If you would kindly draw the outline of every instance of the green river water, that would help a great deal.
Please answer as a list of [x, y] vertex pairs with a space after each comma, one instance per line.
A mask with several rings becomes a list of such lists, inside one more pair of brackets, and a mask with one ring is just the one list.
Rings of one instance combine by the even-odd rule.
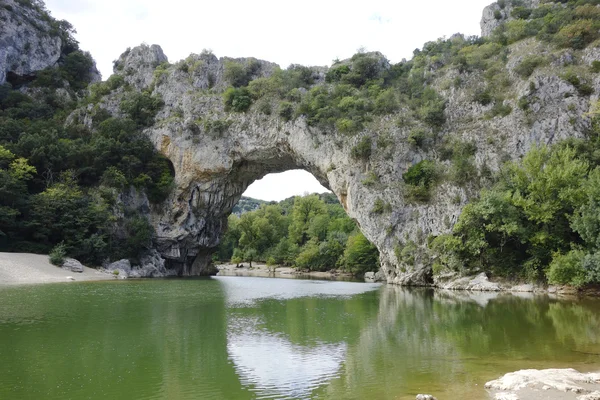
[[522, 368], [574, 367], [582, 371], [600, 371], [600, 300], [554, 300], [544, 296], [477, 294], [407, 289], [363, 283], [239, 277], [219, 277], [207, 279], [139, 280], [0, 287], [0, 399], [319, 399], [414, 399], [417, 393], [432, 393], [440, 399], [485, 399], [484, 382]]

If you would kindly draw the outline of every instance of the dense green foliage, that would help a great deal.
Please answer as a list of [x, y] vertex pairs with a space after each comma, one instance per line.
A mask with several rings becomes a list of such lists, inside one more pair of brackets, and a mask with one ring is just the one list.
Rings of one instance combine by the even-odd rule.
[[[569, 140], [551, 148], [541, 147], [532, 149], [520, 162], [510, 163], [503, 168], [498, 182], [491, 189], [482, 191], [480, 197], [466, 206], [451, 234], [438, 237], [433, 241], [431, 246], [438, 256], [434, 270], [445, 268], [470, 271], [484, 270], [498, 276], [523, 279], [546, 280], [551, 283], [581, 285], [600, 282], [600, 156], [600, 143], [597, 129], [588, 140]], [[594, 117], [594, 125], [598, 127], [598, 117]]]
[[[52, 20], [66, 40], [58, 67], [40, 71], [28, 85], [36, 90], [23, 90], [22, 81], [0, 86], [0, 251], [52, 252], [53, 260], [58, 262], [67, 255], [97, 266], [106, 259], [133, 258], [150, 245], [153, 231], [148, 222], [133, 210], [125, 209], [117, 200], [120, 193], [129, 193], [133, 187], [146, 193], [152, 202], [162, 202], [170, 192], [173, 180], [172, 167], [167, 159], [158, 154], [147, 137], [142, 134], [140, 129], [153, 123], [155, 115], [162, 106], [160, 99], [147, 93], [129, 93], [120, 105], [127, 118], [114, 118], [107, 112], [97, 107], [93, 110], [93, 126], [88, 127], [74, 123], [65, 124], [67, 117], [77, 106], [77, 98], [84, 104], [95, 103], [98, 98], [123, 85], [123, 78], [116, 76], [103, 83], [93, 85], [89, 98], [81, 99], [90, 82], [93, 61], [89, 55], [80, 51], [76, 41], [72, 38], [70, 25]], [[57, 95], [56, 88], [67, 88], [66, 94]], [[36, 2], [30, 7], [43, 7], [42, 2]]]
[[239, 216], [232, 214], [229, 218], [229, 227], [216, 256], [221, 260], [231, 260], [236, 263], [260, 261], [272, 265], [288, 265], [309, 270], [324, 271], [339, 268], [357, 274], [378, 269], [378, 251], [358, 230], [357, 226], [347, 215], [335, 197], [329, 194], [290, 198], [279, 203], [262, 204], [258, 210], [247, 212]]

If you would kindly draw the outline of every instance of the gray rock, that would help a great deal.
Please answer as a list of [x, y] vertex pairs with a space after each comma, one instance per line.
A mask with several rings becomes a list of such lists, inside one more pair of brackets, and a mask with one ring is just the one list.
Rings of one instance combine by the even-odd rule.
[[63, 263], [62, 268], [68, 270], [72, 272], [76, 272], [80, 273], [84, 272], [84, 267], [78, 260], [71, 258], [66, 258], [64, 262]]
[[4, 0], [3, 5], [0, 9], [0, 54], [0, 84], [4, 84], [10, 74], [21, 77], [27, 77], [40, 70], [56, 65], [61, 55], [62, 41], [44, 16], [44, 12], [33, 7], [25, 6], [13, 0]]
[[127, 271], [131, 270], [131, 264], [129, 260], [127, 259], [122, 259], [109, 264], [104, 268], [108, 270], [108, 271], [117, 270], [122, 270]]
[[375, 280], [375, 272], [366, 272], [364, 276], [365, 281], [370, 282], [374, 282]]
[[434, 396], [427, 394], [419, 394], [416, 396], [416, 400], [437, 400]]
[[[553, 369], [539, 370], [529, 369], [506, 374], [501, 378], [486, 383], [485, 388], [493, 395], [495, 399], [503, 399], [512, 400], [538, 398], [533, 394], [543, 390], [547, 398], [575, 399], [579, 400], [590, 399], [595, 399], [599, 393], [600, 385], [600, 373], [581, 373], [573, 369]], [[550, 397], [559, 395], [561, 397]]]
[[[122, 195], [122, 200], [147, 217], [155, 230], [154, 246], [158, 258], [134, 268], [136, 276], [203, 275], [214, 273], [210, 256], [219, 243], [227, 225], [227, 217], [248, 186], [266, 174], [293, 169], [306, 169], [337, 196], [349, 216], [357, 221], [363, 233], [380, 251], [380, 270], [374, 279], [400, 285], [433, 285], [453, 289], [496, 291], [504, 288], [499, 284], [489, 281], [486, 276], [441, 278], [434, 275], [431, 266], [436, 257], [427, 246], [427, 238], [451, 232], [464, 206], [478, 191], [446, 181], [435, 188], [428, 204], [410, 203], [402, 194], [405, 188], [402, 176], [411, 166], [425, 159], [436, 159], [443, 170], [451, 168], [450, 161], [442, 160], [435, 148], [416, 148], [407, 141], [412, 129], [419, 128], [431, 133], [431, 128], [413, 118], [412, 110], [402, 109], [390, 115], [376, 116], [359, 132], [349, 136], [334, 129], [310, 126], [303, 117], [287, 122], [275, 112], [264, 114], [256, 104], [245, 114], [225, 111], [222, 94], [228, 84], [225, 73], [228, 63], [235, 62], [251, 69], [252, 78], [267, 77], [277, 68], [275, 64], [260, 60], [219, 58], [207, 51], [172, 65], [163, 65], [157, 75], [154, 68], [168, 59], [159, 47], [145, 45], [126, 51], [115, 64], [115, 73], [121, 74], [135, 91], [149, 90], [165, 102], [154, 123], [144, 131], [158, 151], [171, 161], [175, 175], [175, 188], [166, 201], [158, 206], [151, 205], [141, 196]], [[515, 69], [527, 54], [550, 54], [556, 50], [548, 44], [532, 38], [511, 45], [507, 54], [506, 71], [505, 104], [513, 109], [509, 115], [489, 118], [490, 106], [473, 102], [473, 94], [485, 80], [482, 72], [461, 73], [458, 69], [427, 65], [432, 87], [446, 99], [445, 122], [436, 134], [438, 141], [473, 143], [476, 150], [471, 162], [480, 170], [497, 171], [505, 161], [518, 159], [534, 146], [541, 144], [551, 145], [567, 138], [583, 137], [590, 127], [589, 113], [591, 99], [580, 96], [572, 85], [562, 79], [562, 67], [552, 64], [536, 69], [527, 81], [516, 75]], [[70, 121], [92, 126], [94, 108], [101, 108], [114, 115], [121, 115], [119, 104], [125, 94], [117, 90], [102, 99], [98, 105], [77, 110]], [[579, 63], [591, 63], [599, 51], [587, 49], [570, 51], [570, 56]], [[352, 149], [364, 140], [371, 143], [371, 155], [365, 159], [352, 158]], [[414, 249], [410, 257], [401, 257], [397, 249], [408, 244]], [[530, 99], [530, 111], [526, 113], [517, 104], [520, 98]], [[327, 72], [325, 68], [312, 68], [313, 75], [321, 77]], [[366, 178], [374, 175], [378, 178], [375, 184], [364, 184]], [[277, 110], [280, 100], [270, 99], [270, 109]], [[589, 83], [600, 93], [600, 78]], [[385, 204], [383, 212], [374, 212], [375, 205]], [[379, 68], [386, 68], [385, 60], [377, 58]], [[448, 84], [460, 80], [460, 85]]]
[[500, 284], [495, 282], [490, 282], [486, 274], [483, 272], [474, 277], [470, 276], [462, 277], [456, 274], [452, 274], [444, 276], [437, 277], [436, 286], [443, 289], [452, 290], [488, 291], [499, 291], [503, 290]]

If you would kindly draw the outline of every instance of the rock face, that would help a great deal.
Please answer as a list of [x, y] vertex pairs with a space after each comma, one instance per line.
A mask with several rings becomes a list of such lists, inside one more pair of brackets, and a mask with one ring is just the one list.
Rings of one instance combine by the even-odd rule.
[[[505, 1], [500, 1], [493, 3], [486, 7], [485, 6], [480, 24], [482, 33], [482, 37], [486, 37], [491, 36], [495, 29], [506, 22], [513, 19], [511, 12], [515, 7], [512, 1], [509, 0]], [[539, 6], [541, 0], [526, 0], [518, 2], [520, 7], [535, 8]]]
[[[437, 159], [443, 168], [451, 168], [451, 162], [440, 159], [434, 148], [421, 148], [409, 142], [410, 131], [424, 126], [407, 108], [388, 115], [374, 117], [361, 132], [350, 135], [334, 129], [322, 129], [309, 125], [303, 116], [290, 121], [277, 114], [280, 101], [272, 98], [266, 113], [256, 103], [245, 113], [229, 112], [224, 107], [223, 92], [230, 84], [225, 72], [228, 64], [234, 62], [251, 71], [251, 79], [271, 76], [277, 67], [274, 63], [252, 59], [218, 58], [208, 51], [171, 65], [158, 45], [145, 45], [126, 51], [115, 64], [115, 74], [121, 74], [129, 87], [116, 89], [97, 104], [80, 111], [79, 121], [92, 126], [96, 110], [103, 109], [116, 116], [123, 115], [119, 108], [120, 101], [133, 91], [144, 91], [162, 99], [164, 103], [153, 124], [144, 131], [157, 149], [171, 161], [175, 175], [175, 189], [162, 205], [145, 205], [143, 210], [156, 230], [155, 248], [166, 261], [166, 268], [180, 275], [200, 275], [210, 273], [211, 256], [226, 228], [227, 217], [247, 187], [267, 174], [294, 169], [305, 169], [335, 193], [350, 217], [356, 220], [365, 236], [377, 246], [380, 252], [381, 269], [377, 277], [389, 283], [408, 285], [429, 285], [433, 284], [432, 257], [427, 248], [427, 238], [449, 232], [466, 203], [478, 191], [449, 181], [439, 184], [427, 204], [405, 201], [403, 175], [412, 165], [426, 159]], [[490, 116], [493, 104], [483, 105], [473, 100], [474, 93], [485, 88], [484, 71], [461, 72], [455, 68], [437, 69], [430, 64], [431, 87], [446, 100], [445, 123], [435, 134], [437, 142], [469, 142], [475, 146], [474, 165], [479, 170], [496, 171], [504, 161], [519, 158], [535, 145], [552, 144], [567, 138], [582, 137], [591, 125], [586, 114], [597, 97], [581, 96], [573, 85], [561, 78], [565, 62], [588, 68], [591, 62], [600, 58], [600, 49], [592, 47], [580, 51], [560, 50], [532, 39], [525, 39], [508, 47], [504, 69], [497, 72], [505, 75], [503, 106], [511, 111], [505, 115]], [[514, 69], [531, 53], [546, 56], [549, 64], [538, 68], [525, 80]], [[503, 20], [510, 18], [510, 5], [486, 7], [482, 24], [484, 36], [490, 34], [499, 9]], [[464, 283], [472, 289], [495, 290], [483, 275]], [[312, 67], [313, 86], [324, 85], [325, 68]], [[370, 156], [364, 158], [352, 157], [353, 149], [360, 143], [368, 143]], [[409, 262], [401, 257], [399, 249], [409, 241], [416, 249]], [[384, 70], [390, 66], [380, 53], [372, 53], [377, 68]], [[597, 73], [588, 80], [596, 93], [600, 92], [600, 77]], [[527, 109], [519, 106], [519, 98], [529, 101]], [[370, 177], [376, 177], [375, 182], [365, 183]]]
[[55, 66], [60, 58], [63, 44], [60, 36], [56, 34], [56, 28], [47, 17], [47, 13], [38, 6], [31, 7], [22, 5], [18, 2], [13, 0], [4, 0], [0, 5], [0, 85], [9, 80], [27, 79], [29, 75], [45, 68]]
[[485, 387], [495, 399], [503, 399], [518, 400], [542, 398], [555, 399], [565, 399], [590, 400], [600, 398], [600, 373], [581, 373], [573, 369], [547, 369], [545, 370], [523, 370], [507, 374], [499, 379], [486, 383]]
[[141, 261], [140, 265], [132, 266], [129, 260], [124, 259], [105, 265], [104, 269], [106, 272], [114, 275], [120, 279], [135, 278], [152, 278], [172, 276], [176, 274], [174, 270], [168, 270], [165, 266], [165, 260], [161, 257], [159, 253], [154, 250], [149, 252], [141, 257]]
[[[380, 277], [390, 283], [409, 285], [428, 285], [433, 283], [431, 266], [426, 249], [426, 237], [448, 232], [457, 219], [465, 203], [474, 193], [450, 183], [442, 183], [428, 204], [410, 204], [404, 200], [402, 174], [413, 164], [434, 156], [431, 152], [411, 145], [406, 138], [416, 121], [407, 121], [406, 110], [376, 119], [365, 130], [354, 136], [310, 127], [302, 117], [289, 122], [276, 115], [266, 115], [253, 108], [246, 113], [225, 112], [221, 92], [228, 84], [224, 77], [225, 64], [232, 59], [218, 59], [210, 53], [195, 55], [174, 65], [163, 66], [159, 74], [153, 69], [167, 59], [158, 46], [141, 46], [125, 53], [117, 63], [116, 73], [122, 74], [136, 90], [147, 90], [162, 98], [165, 104], [157, 116], [155, 124], [144, 130], [157, 149], [171, 161], [175, 172], [176, 188], [165, 204], [150, 207], [149, 217], [157, 233], [155, 243], [168, 268], [182, 275], [207, 275], [212, 253], [226, 227], [227, 217], [247, 187], [267, 174], [294, 169], [305, 169], [336, 194], [349, 216], [355, 219], [363, 232], [379, 249], [381, 265]], [[585, 115], [590, 109], [590, 99], [578, 96], [574, 87], [559, 77], [560, 70], [551, 65], [536, 70], [528, 80], [520, 79], [513, 70], [526, 54], [536, 53], [559, 59], [564, 56], [531, 38], [511, 46], [506, 69], [510, 82], [506, 103], [513, 109], [509, 115], [491, 119], [485, 116], [492, 106], [484, 106], [472, 100], [472, 93], [481, 86], [481, 75], [476, 72], [460, 76], [463, 83], [459, 88], [445, 86], [442, 82], [456, 78], [457, 71], [448, 70], [431, 84], [447, 99], [446, 123], [437, 135], [476, 144], [475, 164], [495, 171], [505, 160], [518, 158], [535, 145], [555, 143], [568, 137], [581, 137], [591, 124]], [[418, 247], [414, 264], [407, 265], [397, 258], [396, 245], [407, 240], [414, 241]], [[236, 59], [239, 64], [255, 63], [253, 78], [269, 76], [276, 67], [271, 63], [249, 59]], [[118, 89], [98, 104], [116, 116], [120, 113], [118, 105], [124, 89]], [[366, 137], [371, 140], [371, 155], [367, 161], [351, 157], [353, 147]], [[585, 65], [600, 57], [600, 48], [589, 48], [577, 54], [569, 54], [577, 63]], [[473, 289], [495, 290], [483, 276], [466, 285]], [[527, 114], [517, 106], [517, 99], [531, 95], [533, 89], [535, 96]], [[317, 85], [322, 84], [323, 70], [314, 68], [313, 72]], [[379, 178], [375, 185], [364, 185], [365, 178], [373, 174]], [[600, 92], [600, 77], [595, 77], [591, 85]], [[384, 212], [374, 212], [376, 203], [386, 204]], [[86, 121], [93, 121], [93, 115], [86, 115]]]

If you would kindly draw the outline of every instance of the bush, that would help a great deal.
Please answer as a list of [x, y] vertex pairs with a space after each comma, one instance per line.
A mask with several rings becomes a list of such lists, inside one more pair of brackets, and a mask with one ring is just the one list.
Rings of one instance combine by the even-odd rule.
[[250, 93], [247, 88], [228, 88], [223, 95], [225, 107], [225, 111], [245, 112], [249, 109], [252, 104], [252, 99]]
[[482, 105], [486, 105], [490, 104], [493, 100], [493, 97], [489, 88], [485, 88], [487, 89], [477, 89], [474, 95], [474, 101], [479, 103]]
[[288, 102], [281, 102], [279, 106], [279, 111], [278, 113], [281, 118], [285, 121], [289, 121], [293, 118], [294, 112], [294, 108], [292, 103]]
[[546, 61], [545, 57], [535, 55], [533, 56], [528, 56], [524, 57], [520, 64], [516, 68], [515, 66], [515, 71], [520, 77], [524, 78], [528, 78], [534, 71], [537, 67], [543, 65]]
[[427, 132], [423, 129], [417, 128], [412, 130], [409, 134], [407, 139], [408, 143], [415, 147], [419, 148], [423, 148], [423, 146], [427, 137]]
[[555, 255], [546, 274], [550, 284], [561, 284], [572, 285], [578, 287], [583, 286], [586, 282], [586, 272], [583, 266], [584, 252], [580, 250], [575, 250], [565, 254], [561, 254]]
[[325, 78], [326, 78], [326, 82], [330, 83], [339, 82], [342, 78], [346, 74], [350, 73], [350, 67], [346, 65], [343, 65], [343, 66], [332, 68], [328, 71]]
[[560, 29], [556, 36], [556, 39], [559, 45], [563, 47], [570, 47], [576, 49], [582, 49], [598, 38], [598, 34], [599, 26], [598, 22], [590, 19], [586, 19], [584, 20], [578, 20]]
[[240, 88], [248, 85], [252, 79], [253, 76], [257, 73], [260, 67], [258, 60], [250, 59], [248, 63], [244, 64], [234, 61], [226, 61], [224, 68], [224, 79], [228, 82], [235, 88]]
[[67, 255], [67, 251], [66, 246], [62, 241], [61, 243], [55, 246], [50, 252], [49, 257], [50, 261], [53, 265], [60, 266], [63, 264]]
[[372, 140], [370, 136], [365, 136], [352, 148], [351, 153], [352, 158], [362, 160], [367, 160], [371, 156], [372, 148]]
[[428, 188], [435, 182], [437, 175], [436, 166], [434, 161], [428, 160], [424, 160], [410, 167], [402, 176], [403, 179], [406, 184], [414, 186], [420, 186]]
[[377, 248], [368, 241], [361, 232], [349, 237], [346, 249], [343, 256], [344, 260], [345, 268], [352, 273], [356, 275], [364, 274], [369, 271], [376, 271], [379, 267], [379, 254]]
[[152, 95], [146, 92], [145, 92], [128, 95], [120, 104], [121, 111], [123, 112], [140, 127], [148, 127], [154, 123], [154, 119], [159, 110], [163, 107], [164, 103], [160, 97]]

